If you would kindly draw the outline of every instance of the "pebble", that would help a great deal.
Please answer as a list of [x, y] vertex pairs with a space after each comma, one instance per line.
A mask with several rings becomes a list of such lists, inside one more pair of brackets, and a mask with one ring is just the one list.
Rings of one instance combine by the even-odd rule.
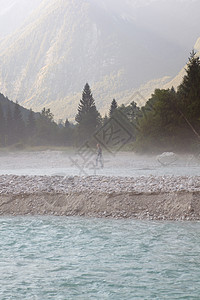
[[64, 177], [60, 176], [27, 176], [5, 175], [0, 175], [0, 194], [23, 194], [52, 193], [60, 193], [65, 194], [77, 192], [99, 192], [112, 194], [114, 192], [121, 193], [119, 192], [146, 193], [161, 193], [185, 191], [191, 192], [196, 192], [200, 191], [200, 176], [160, 176], [144, 176], [132, 178], [117, 177], [95, 176], [82, 177], [74, 176], [68, 176]]

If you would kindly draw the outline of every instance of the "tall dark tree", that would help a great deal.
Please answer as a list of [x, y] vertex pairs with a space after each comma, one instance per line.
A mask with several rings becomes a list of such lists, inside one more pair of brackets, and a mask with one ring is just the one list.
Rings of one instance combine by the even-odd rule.
[[24, 138], [25, 126], [22, 115], [18, 101], [17, 103], [16, 101], [13, 115], [14, 129], [13, 127], [14, 135], [15, 142], [17, 142]]
[[200, 60], [199, 58], [193, 50], [190, 55], [188, 65], [187, 63], [186, 73], [181, 84], [178, 88], [179, 108], [188, 119], [193, 122], [195, 118], [196, 119], [200, 119]]
[[75, 118], [75, 119], [78, 124], [79, 135], [82, 140], [86, 139], [90, 139], [93, 133], [97, 128], [100, 125], [101, 119], [100, 115], [96, 108], [95, 102], [89, 85], [87, 82], [82, 93], [82, 98], [78, 107], [78, 112]]
[[117, 103], [115, 99], [113, 99], [111, 105], [109, 112], [109, 117], [111, 118], [113, 114], [117, 108], [118, 107]]
[[13, 143], [14, 129], [13, 113], [12, 112], [10, 108], [10, 105], [7, 106], [6, 115], [6, 144], [9, 145]]
[[176, 149], [180, 143], [180, 139], [177, 138], [179, 135], [182, 139], [182, 130], [181, 126], [178, 121], [180, 114], [176, 108], [176, 94], [174, 89], [163, 90], [156, 89], [149, 100], [146, 102], [145, 106], [141, 108], [141, 114], [138, 115], [136, 124], [137, 126], [137, 146], [139, 146], [140, 150], [147, 151], [150, 149], [161, 149], [167, 151], [171, 151], [171, 149]]
[[70, 127], [70, 123], [68, 119], [66, 117], [66, 120], [64, 126], [65, 128], [69, 128]]
[[54, 115], [52, 114], [49, 108], [47, 109], [44, 107], [41, 112], [41, 117], [44, 119], [49, 122], [53, 122]]
[[6, 127], [4, 114], [1, 104], [0, 105], [0, 146], [4, 146], [5, 144], [5, 127]]
[[31, 136], [35, 133], [36, 129], [36, 123], [33, 111], [32, 110], [31, 108], [28, 116], [27, 125], [27, 132], [28, 136]]
[[53, 117], [54, 117], [50, 110], [50, 109], [43, 108], [42, 112], [41, 112], [39, 117], [36, 121], [36, 135], [37, 143], [41, 145], [44, 144], [52, 144], [56, 145], [58, 137], [59, 126], [54, 122]]
[[103, 125], [104, 125], [108, 122], [109, 118], [108, 117], [106, 113], [102, 120]]
[[139, 115], [140, 111], [140, 109], [134, 101], [133, 101], [127, 106], [126, 107], [123, 103], [118, 109], [118, 111], [122, 112], [128, 119], [129, 121], [133, 123], [138, 115]]

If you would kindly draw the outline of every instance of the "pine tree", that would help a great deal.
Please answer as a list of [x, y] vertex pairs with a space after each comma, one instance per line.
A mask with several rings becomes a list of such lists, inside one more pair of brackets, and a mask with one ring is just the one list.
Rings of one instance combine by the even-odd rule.
[[65, 128], [69, 128], [70, 127], [70, 123], [68, 119], [66, 117], [66, 120], [64, 126]]
[[45, 107], [42, 109], [41, 116], [43, 118], [47, 121], [51, 123], [52, 122], [54, 122], [54, 116], [51, 112], [49, 108], [47, 110]]
[[75, 119], [78, 124], [78, 129], [82, 140], [87, 139], [91, 137], [93, 133], [100, 124], [101, 118], [99, 113], [96, 108], [95, 102], [91, 92], [91, 90], [88, 83], [86, 83], [82, 94], [82, 98], [78, 107], [78, 112], [75, 118]]
[[13, 116], [14, 127], [13, 129], [15, 136], [14, 134], [14, 138], [15, 142], [17, 142], [24, 138], [25, 125], [23, 120], [19, 104], [16, 101]]
[[11, 109], [10, 110], [10, 105], [7, 106], [6, 117], [6, 142], [8, 145], [12, 144], [13, 141], [14, 129], [13, 115]]
[[179, 87], [178, 88], [179, 107], [180, 109], [191, 121], [200, 118], [200, 60], [199, 58], [193, 50], [190, 55], [186, 70], [186, 75], [184, 76], [183, 81]]
[[117, 108], [118, 107], [117, 103], [115, 99], [113, 99], [111, 105], [109, 112], [109, 117], [111, 118], [113, 114]]
[[102, 121], [103, 123], [104, 126], [108, 121], [109, 119], [106, 113]]
[[5, 144], [5, 119], [3, 110], [1, 104], [0, 105], [0, 146], [4, 146]]
[[135, 121], [137, 116], [140, 112], [140, 111], [139, 107], [138, 107], [136, 102], [132, 101], [128, 107], [127, 115], [130, 121], [131, 122], [133, 123]]
[[40, 144], [53, 144], [55, 145], [58, 138], [58, 135], [59, 127], [54, 121], [54, 117], [50, 110], [50, 109], [43, 108], [39, 116], [36, 121], [36, 138]]
[[32, 136], [35, 132], [36, 128], [36, 123], [33, 111], [32, 110], [31, 108], [28, 116], [27, 125], [27, 132], [28, 136]]

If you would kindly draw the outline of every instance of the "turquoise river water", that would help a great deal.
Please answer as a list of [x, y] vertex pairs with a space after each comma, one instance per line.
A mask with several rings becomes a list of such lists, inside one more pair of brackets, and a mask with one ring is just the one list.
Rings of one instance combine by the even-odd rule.
[[43, 300], [52, 299], [113, 299], [117, 300], [134, 299], [200, 299], [200, 222], [159, 222], [132, 220], [93, 219], [81, 218], [53, 217], [2, 217], [0, 221], [0, 299], [29, 299], [39, 299]]

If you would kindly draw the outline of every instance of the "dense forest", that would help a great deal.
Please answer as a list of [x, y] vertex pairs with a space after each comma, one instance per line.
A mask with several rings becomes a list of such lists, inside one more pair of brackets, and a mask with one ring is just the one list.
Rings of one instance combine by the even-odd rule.
[[[65, 122], [61, 121], [57, 124], [54, 120], [54, 117], [50, 110], [45, 108], [39, 113], [35, 113], [31, 110], [27, 110], [21, 107], [18, 103], [14, 103], [0, 94], [0, 147], [6, 147], [13, 146], [20, 148], [27, 146], [71, 146], [75, 147], [80, 146], [87, 141], [99, 142], [106, 147], [105, 143], [107, 135], [107, 143], [113, 147], [118, 147], [119, 142], [128, 149], [143, 152], [178, 151], [187, 151], [191, 152], [200, 150], [200, 60], [194, 51], [191, 52], [186, 69], [186, 74], [176, 92], [174, 88], [165, 90], [156, 89], [154, 93], [144, 106], [139, 108], [133, 100], [129, 105], [124, 105], [118, 106], [117, 102], [114, 98], [110, 104], [110, 109], [104, 117], [101, 116], [96, 107], [92, 92], [88, 83], [85, 85], [75, 118], [75, 124], [71, 123], [66, 118]], [[116, 141], [116, 135], [117, 133], [118, 143]]]

